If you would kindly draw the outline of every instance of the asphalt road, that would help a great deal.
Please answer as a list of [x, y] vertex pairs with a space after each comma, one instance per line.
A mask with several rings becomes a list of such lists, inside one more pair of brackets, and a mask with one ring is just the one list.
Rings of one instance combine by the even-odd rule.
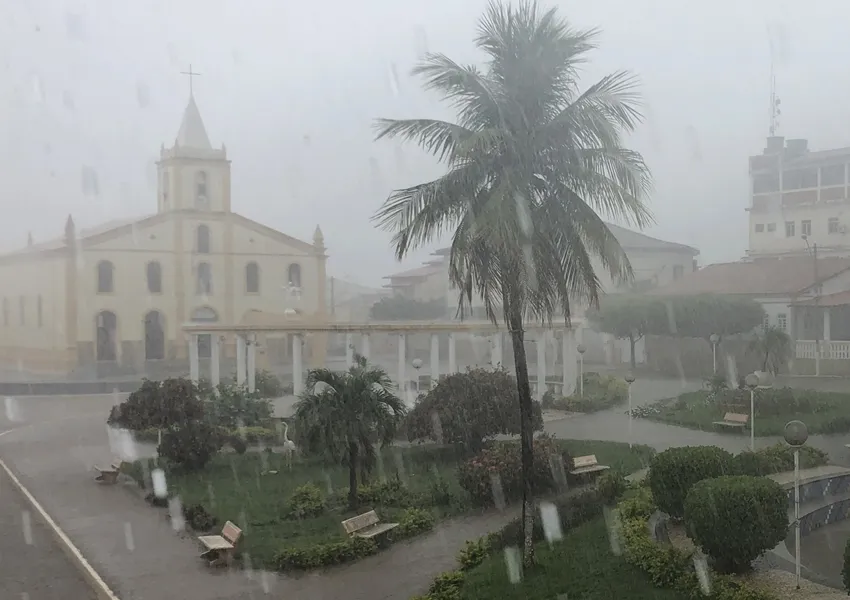
[[0, 468], [0, 597], [4, 600], [96, 600], [92, 590], [56, 543], [47, 526], [30, 507], [4, 471]]

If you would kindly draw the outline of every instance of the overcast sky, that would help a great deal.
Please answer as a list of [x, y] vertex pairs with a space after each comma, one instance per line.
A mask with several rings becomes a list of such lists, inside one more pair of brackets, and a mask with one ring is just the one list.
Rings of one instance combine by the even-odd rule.
[[[158, 0], [4, 0], [0, 5], [0, 196], [3, 210], [0, 225], [4, 249], [23, 245], [30, 230], [37, 241], [59, 235], [68, 212], [84, 227], [108, 220], [156, 212], [154, 165], [161, 143], [173, 144], [189, 89], [184, 72], [190, 64], [203, 75], [195, 80], [196, 99], [214, 145], [225, 144], [233, 164], [233, 210], [308, 241], [316, 224], [321, 224], [330, 255], [329, 273], [365, 284], [379, 284], [383, 275], [418, 264], [426, 250], [399, 267], [390, 252], [388, 235], [373, 228], [369, 219], [390, 190], [438, 175], [441, 168], [414, 148], [371, 140], [374, 117], [452, 116], [408, 74], [422, 51], [443, 52], [463, 63], [479, 60], [471, 41], [486, 0], [375, 0], [308, 2], [289, 0]], [[761, 151], [768, 128], [770, 44], [772, 30], [783, 113], [779, 132], [789, 137], [807, 137], [813, 150], [850, 145], [850, 76], [850, 3], [834, 0], [807, 2], [716, 0], [697, 4], [670, 0], [589, 0], [555, 3], [576, 26], [602, 28], [601, 46], [582, 75], [585, 86], [610, 71], [625, 68], [640, 75], [648, 120], [628, 143], [644, 154], [654, 174], [655, 189], [650, 201], [657, 223], [648, 234], [699, 247], [702, 264], [741, 258], [746, 247], [747, 156]], [[98, 194], [80, 185], [87, 167], [97, 175]]]

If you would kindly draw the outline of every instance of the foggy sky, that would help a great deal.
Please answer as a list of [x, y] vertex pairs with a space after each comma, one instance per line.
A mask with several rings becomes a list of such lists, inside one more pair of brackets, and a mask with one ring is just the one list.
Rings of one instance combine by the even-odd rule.
[[[379, 286], [382, 276], [419, 263], [427, 250], [398, 266], [389, 248], [389, 235], [374, 229], [369, 219], [390, 190], [439, 175], [442, 168], [413, 147], [373, 141], [372, 120], [377, 117], [453, 117], [408, 74], [423, 50], [442, 52], [463, 63], [479, 60], [471, 41], [486, 0], [374, 0], [314, 2], [269, 0], [196, 0], [128, 2], [109, 0], [5, 0], [0, 6], [0, 192], [3, 211], [0, 227], [3, 250], [24, 246], [28, 230], [37, 241], [59, 236], [68, 212], [83, 226], [156, 211], [154, 162], [161, 144], [172, 145], [188, 95], [187, 66], [203, 74], [195, 81], [195, 96], [213, 145], [226, 144], [231, 161], [233, 210], [307, 241], [320, 223], [330, 255], [329, 274]], [[850, 3], [824, 0], [801, 2], [716, 0], [699, 4], [664, 0], [587, 0], [556, 3], [576, 26], [602, 28], [601, 46], [583, 72], [584, 87], [613, 70], [627, 68], [641, 77], [647, 121], [628, 142], [648, 160], [656, 186], [649, 202], [658, 224], [646, 233], [700, 248], [702, 264], [741, 258], [747, 244], [747, 156], [761, 151], [768, 128], [770, 55], [769, 30], [773, 32], [782, 115], [779, 134], [808, 138], [813, 150], [850, 145], [850, 42], [847, 37]], [[88, 166], [97, 175], [98, 193], [81, 187], [81, 171]]]

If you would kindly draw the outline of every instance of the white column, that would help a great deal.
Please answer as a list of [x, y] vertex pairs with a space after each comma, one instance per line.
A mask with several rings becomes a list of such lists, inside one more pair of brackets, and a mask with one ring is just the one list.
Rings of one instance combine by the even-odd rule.
[[831, 315], [829, 307], [826, 307], [822, 309], [823, 311], [823, 340], [827, 342], [831, 340]]
[[190, 378], [194, 383], [199, 383], [199, 373], [200, 367], [199, 363], [198, 340], [199, 336], [196, 334], [189, 334], [189, 346]]
[[577, 378], [577, 347], [574, 330], [568, 329], [562, 331], [562, 374], [563, 378], [562, 395], [569, 396], [575, 393], [576, 382]]
[[499, 367], [503, 363], [502, 352], [503, 347], [502, 342], [502, 332], [497, 332], [491, 336], [492, 351], [491, 354], [491, 366], [495, 368]]
[[430, 362], [431, 384], [432, 389], [435, 386], [440, 375], [439, 368], [439, 338], [438, 334], [431, 334], [430, 341]]
[[292, 338], [293, 372], [293, 392], [295, 395], [299, 395], [304, 391], [302, 353], [302, 338], [301, 334], [294, 334]]
[[215, 333], [210, 335], [211, 343], [210, 372], [210, 378], [211, 384], [214, 388], [220, 384], [220, 335]]
[[346, 357], [346, 366], [350, 368], [353, 364], [354, 353], [353, 340], [353, 335], [350, 333], [345, 333]]
[[408, 383], [406, 380], [406, 351], [405, 342], [406, 338], [405, 334], [399, 334], [397, 339], [398, 343], [398, 360], [397, 371], [399, 390], [403, 391], [407, 389]]
[[251, 334], [248, 340], [246, 349], [247, 353], [246, 363], [248, 391], [253, 393], [256, 389], [256, 347], [257, 343], [255, 334]]
[[239, 386], [245, 385], [246, 379], [246, 340], [244, 334], [236, 334], [236, 381]]
[[546, 385], [545, 381], [546, 377], [546, 354], [545, 350], [546, 346], [546, 331], [540, 331], [537, 336], [537, 400], [541, 402], [546, 389]]
[[367, 332], [362, 334], [361, 339], [361, 355], [368, 360], [370, 359], [370, 333]]
[[448, 369], [450, 374], [456, 373], [458, 371], [457, 367], [456, 348], [456, 342], [455, 333], [452, 332], [448, 334], [448, 360], [449, 364]]

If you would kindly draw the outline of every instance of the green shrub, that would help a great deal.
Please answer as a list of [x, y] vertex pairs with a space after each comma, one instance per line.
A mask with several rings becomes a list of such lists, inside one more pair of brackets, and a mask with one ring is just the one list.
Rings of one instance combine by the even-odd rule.
[[184, 506], [182, 510], [185, 521], [195, 531], [204, 533], [212, 530], [217, 524], [217, 519], [212, 515], [200, 504], [194, 504], [196, 505]]
[[651, 461], [648, 476], [649, 485], [656, 503], [661, 510], [676, 518], [684, 517], [684, 505], [685, 499], [692, 486], [702, 480], [732, 473], [732, 455], [723, 449], [712, 446], [688, 446], [668, 449], [654, 456]]
[[307, 483], [296, 488], [289, 500], [287, 514], [289, 518], [301, 519], [314, 517], [320, 515], [325, 509], [325, 502], [321, 491], [319, 487], [312, 483]]
[[261, 398], [277, 398], [284, 395], [284, 387], [278, 377], [272, 373], [266, 370], [257, 370], [255, 376], [255, 385], [257, 392]]
[[202, 469], [222, 446], [222, 439], [219, 429], [202, 422], [189, 422], [178, 428], [163, 432], [162, 442], [158, 448], [159, 455], [187, 471], [193, 471]]
[[724, 572], [742, 572], [750, 568], [751, 562], [765, 551], [773, 548], [784, 539], [788, 529], [787, 498], [781, 486], [768, 478], [745, 476], [724, 476], [698, 482], [690, 489], [685, 504], [685, 521], [689, 536], [712, 558], [718, 569]]
[[234, 435], [229, 437], [229, 443], [235, 452], [240, 455], [244, 454], [247, 450], [247, 443], [243, 438], [238, 435]]
[[249, 427], [240, 427], [233, 431], [245, 440], [249, 444], [265, 443], [270, 444], [275, 444], [279, 439], [278, 432], [274, 429], [264, 427], [253, 426]]
[[319, 544], [304, 548], [286, 548], [278, 552], [275, 557], [275, 562], [277, 569], [284, 572], [289, 571], [306, 570], [335, 565], [353, 561], [375, 554], [378, 550], [378, 546], [375, 540], [356, 537], [352, 537], [345, 540], [336, 542]]
[[211, 424], [221, 426], [232, 430], [238, 427], [256, 427], [268, 422], [272, 415], [271, 401], [262, 398], [259, 392], [248, 392], [246, 388], [232, 384], [220, 383], [213, 392], [207, 394], [204, 403], [206, 417]]
[[182, 425], [189, 421], [201, 419], [204, 414], [204, 405], [199, 399], [198, 387], [190, 380], [183, 378], [172, 378], [161, 381], [143, 380], [141, 387], [130, 394], [124, 402], [112, 407], [107, 422], [111, 426], [137, 431], [152, 429], [163, 430]]
[[468, 571], [482, 564], [489, 552], [490, 540], [486, 536], [476, 540], [468, 540], [458, 554], [458, 562], [462, 571]]
[[[410, 441], [429, 439], [442, 443], [461, 447], [468, 455], [480, 452], [486, 441], [500, 434], [514, 435], [520, 433], [520, 417], [516, 381], [507, 371], [476, 368], [442, 377], [432, 389], [418, 399], [413, 409], [409, 412], [404, 425]], [[533, 402], [533, 430], [541, 430], [543, 426], [541, 407], [538, 402]]]
[[417, 508], [407, 508], [401, 515], [398, 522], [400, 524], [390, 532], [393, 539], [402, 539], [414, 536], [429, 530], [433, 528], [435, 519], [429, 511]]
[[432, 583], [429, 589], [427, 597], [431, 600], [461, 600], [461, 590], [464, 580], [464, 573], [456, 570], [443, 573], [436, 578]]
[[605, 504], [612, 504], [618, 500], [626, 490], [628, 486], [628, 482], [622, 474], [614, 470], [608, 470], [600, 475], [596, 481], [596, 485]]
[[[493, 476], [497, 477], [506, 501], [512, 501], [522, 497], [522, 484], [521, 451], [519, 442], [500, 442], [486, 449], [476, 456], [460, 464], [458, 468], [458, 479], [460, 484], [470, 495], [472, 501], [478, 505], [490, 505], [494, 503]], [[565, 470], [571, 462], [571, 458], [566, 450], [560, 447], [555, 439], [547, 435], [543, 435], [534, 440], [534, 455], [533, 484], [537, 493], [542, 493], [555, 489], [556, 481], [552, 471], [561, 468], [556, 462], [561, 462]]]
[[[763, 476], [793, 470], [794, 466], [794, 449], [786, 444], [779, 443], [760, 449], [754, 452], [745, 451], [735, 456], [732, 461], [733, 473], [740, 475]], [[809, 446], [800, 447], [800, 468], [811, 468], [827, 464], [828, 458], [826, 453], [816, 448]]]
[[448, 506], [452, 503], [453, 497], [451, 493], [449, 485], [447, 481], [441, 477], [437, 477], [430, 484], [429, 494], [432, 504], [439, 507]]
[[618, 377], [591, 372], [584, 374], [584, 383], [583, 392], [580, 396], [578, 384], [574, 395], [554, 399], [554, 407], [563, 411], [589, 413], [611, 408], [626, 401], [628, 397], [628, 386], [624, 380]]
[[358, 487], [358, 498], [361, 503], [382, 506], [389, 506], [403, 508], [416, 504], [417, 500], [416, 496], [407, 488], [399, 478], [393, 478], [385, 482], [362, 486]]
[[844, 586], [845, 591], [847, 591], [850, 596], [850, 539], [848, 539], [845, 546], [843, 557], [842, 579]]

